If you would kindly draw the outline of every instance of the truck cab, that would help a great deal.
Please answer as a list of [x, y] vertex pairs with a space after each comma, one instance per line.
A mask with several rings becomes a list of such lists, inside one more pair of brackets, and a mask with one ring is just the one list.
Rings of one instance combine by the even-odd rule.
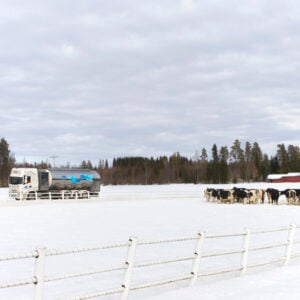
[[38, 176], [38, 172], [36, 168], [13, 168], [10, 175], [9, 180], [9, 196], [13, 198], [20, 199], [26, 199], [31, 191], [32, 194], [33, 193], [38, 190], [39, 180]]

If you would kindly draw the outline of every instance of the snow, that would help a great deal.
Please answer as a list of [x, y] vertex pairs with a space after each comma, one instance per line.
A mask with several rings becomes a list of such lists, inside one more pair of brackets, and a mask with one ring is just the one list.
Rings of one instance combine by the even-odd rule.
[[252, 299], [263, 300], [269, 299], [276, 300], [281, 300], [285, 298], [291, 300], [299, 299], [300, 294], [299, 279], [299, 264], [295, 266], [290, 266], [283, 268], [279, 268], [240, 277], [225, 279], [220, 279], [205, 283], [200, 283], [193, 287], [188, 287], [177, 289], [144, 299], [149, 300], [181, 299], [188, 300], [204, 299], [207, 300], [223, 299], [238, 300], [248, 300]]
[[279, 179], [283, 177], [293, 177], [300, 176], [300, 173], [298, 172], [288, 172], [290, 173], [274, 174], [269, 174], [267, 177], [268, 180], [272, 180]]
[[[279, 205], [264, 204], [254, 205], [207, 203], [203, 197], [203, 191], [208, 185], [181, 184], [175, 185], [130, 186], [101, 186], [101, 199], [97, 201], [20, 201], [7, 200], [8, 189], [0, 189], [0, 214], [1, 244], [0, 255], [30, 251], [39, 246], [44, 246], [50, 249], [60, 249], [91, 246], [126, 241], [132, 235], [144, 240], [152, 240], [195, 235], [200, 231], [205, 231], [210, 234], [241, 232], [246, 228], [254, 229], [287, 226], [292, 223], [300, 224], [300, 206], [286, 206], [284, 196], [280, 197]], [[285, 296], [289, 299], [298, 299], [300, 294], [300, 260], [293, 259], [287, 267], [279, 263], [266, 267], [248, 270], [241, 278], [238, 273], [226, 274], [198, 279], [194, 287], [188, 287], [188, 281], [131, 292], [130, 299], [200, 299], [281, 299]], [[127, 249], [103, 250], [70, 255], [47, 257], [46, 266], [46, 274], [51, 275], [70, 272], [74, 272], [123, 264], [126, 258]], [[87, 277], [82, 277], [45, 284], [45, 299], [61, 299], [71, 296], [113, 287], [118, 287], [122, 284], [123, 271]], [[189, 274], [191, 270], [191, 261], [144, 268], [134, 269], [132, 285]], [[138, 246], [136, 261], [153, 260], [194, 254], [195, 241], [160, 245]], [[34, 267], [32, 259], [18, 261], [0, 262], [0, 282], [33, 276]], [[238, 266], [240, 262], [240, 254], [201, 261], [200, 272]], [[230, 239], [221, 239], [216, 242], [205, 241], [203, 251], [212, 252], [242, 248], [242, 237]], [[27, 286], [0, 290], [0, 299], [33, 299], [33, 286]], [[254, 245], [268, 244], [287, 240], [286, 232], [271, 234], [251, 238], [250, 242]], [[249, 262], [253, 262], [284, 255], [284, 249], [280, 248], [262, 252], [253, 252], [249, 257]], [[259, 188], [273, 187], [282, 190], [288, 187], [300, 188], [300, 183], [252, 183], [235, 185]], [[228, 188], [234, 185], [218, 185], [217, 188]], [[296, 230], [296, 238], [300, 240], [300, 231]], [[118, 295], [102, 299], [119, 299]], [[293, 251], [300, 251], [295, 245]]]

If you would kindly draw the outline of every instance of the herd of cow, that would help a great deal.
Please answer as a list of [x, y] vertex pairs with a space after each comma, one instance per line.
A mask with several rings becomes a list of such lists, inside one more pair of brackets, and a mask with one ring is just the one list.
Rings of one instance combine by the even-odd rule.
[[222, 203], [239, 203], [250, 204], [265, 203], [265, 200], [267, 203], [278, 204], [278, 200], [281, 195], [284, 195], [288, 204], [300, 204], [300, 189], [286, 189], [282, 191], [273, 188], [261, 189], [250, 189], [234, 187], [231, 189], [222, 189], [206, 188], [204, 191], [204, 196], [207, 201]]

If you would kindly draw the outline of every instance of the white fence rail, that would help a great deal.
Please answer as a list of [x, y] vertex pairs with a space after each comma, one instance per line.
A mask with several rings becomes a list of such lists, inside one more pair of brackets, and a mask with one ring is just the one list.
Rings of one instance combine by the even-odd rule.
[[24, 196], [22, 192], [10, 192], [9, 194], [9, 198], [11, 199], [23, 201], [26, 200], [55, 200], [84, 199], [98, 199], [100, 196], [100, 192], [92, 192], [84, 190], [80, 191], [81, 190], [75, 191], [49, 192], [36, 192], [32, 191], [25, 195]]
[[[262, 230], [252, 230], [246, 229], [242, 232], [226, 234], [211, 235], [204, 232], [200, 232], [194, 236], [180, 237], [171, 239], [149, 240], [140, 240], [136, 237], [131, 237], [128, 241], [124, 242], [88, 247], [58, 250], [51, 250], [44, 248], [38, 248], [32, 252], [4, 255], [0, 256], [0, 263], [9, 260], [35, 259], [35, 266], [32, 277], [28, 278], [22, 278], [17, 280], [0, 283], [0, 289], [9, 288], [25, 285], [34, 285], [34, 300], [40, 300], [44, 299], [44, 285], [50, 282], [85, 276], [89, 276], [102, 273], [124, 270], [124, 276], [120, 280], [120, 285], [116, 287], [69, 297], [68, 300], [77, 300], [90, 299], [102, 296], [116, 294], [120, 294], [120, 299], [126, 300], [132, 291], [183, 281], [188, 281], [190, 285], [194, 285], [198, 278], [233, 272], [238, 272], [242, 275], [246, 274], [247, 269], [260, 267], [275, 263], [281, 263], [286, 266], [292, 258], [300, 257], [300, 253], [295, 253], [292, 251], [293, 245], [300, 243], [300, 239], [295, 239], [295, 233], [297, 229], [300, 229], [299, 225], [293, 224], [289, 226], [274, 229]], [[127, 256], [123, 264], [102, 268], [92, 269], [79, 272], [73, 272], [48, 276], [45, 272], [45, 266], [47, 257], [64, 255], [117, 248], [123, 248], [127, 246]], [[190, 272], [177, 276], [156, 281], [141, 283], [133, 285], [133, 270], [139, 268], [146, 268], [151, 266], [169, 264], [184, 261], [191, 261], [191, 267]], [[170, 257], [163, 259], [140, 261], [135, 261], [137, 247], [182, 242], [194, 241], [195, 243], [190, 255]], [[240, 263], [235, 266], [231, 266], [226, 268], [201, 272], [201, 262], [208, 258], [237, 254], [240, 256]], [[241, 248], [221, 251], [204, 252], [206, 243], [210, 240], [233, 238], [241, 238]], [[287, 236], [283, 241], [270, 244], [256, 245], [252, 246], [250, 237], [274, 233], [278, 234], [280, 232], [286, 232]], [[249, 263], [249, 253], [254, 252], [263, 251], [267, 249], [279, 248], [283, 248], [283, 256], [279, 256], [271, 259]]]

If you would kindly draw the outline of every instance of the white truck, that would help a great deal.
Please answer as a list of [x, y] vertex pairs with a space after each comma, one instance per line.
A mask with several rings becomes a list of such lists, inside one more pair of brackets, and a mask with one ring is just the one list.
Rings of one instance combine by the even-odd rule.
[[92, 197], [99, 197], [100, 187], [100, 176], [96, 171], [87, 169], [58, 168], [50, 169], [24, 168], [12, 168], [9, 180], [9, 197], [18, 200], [54, 199], [88, 199]]

